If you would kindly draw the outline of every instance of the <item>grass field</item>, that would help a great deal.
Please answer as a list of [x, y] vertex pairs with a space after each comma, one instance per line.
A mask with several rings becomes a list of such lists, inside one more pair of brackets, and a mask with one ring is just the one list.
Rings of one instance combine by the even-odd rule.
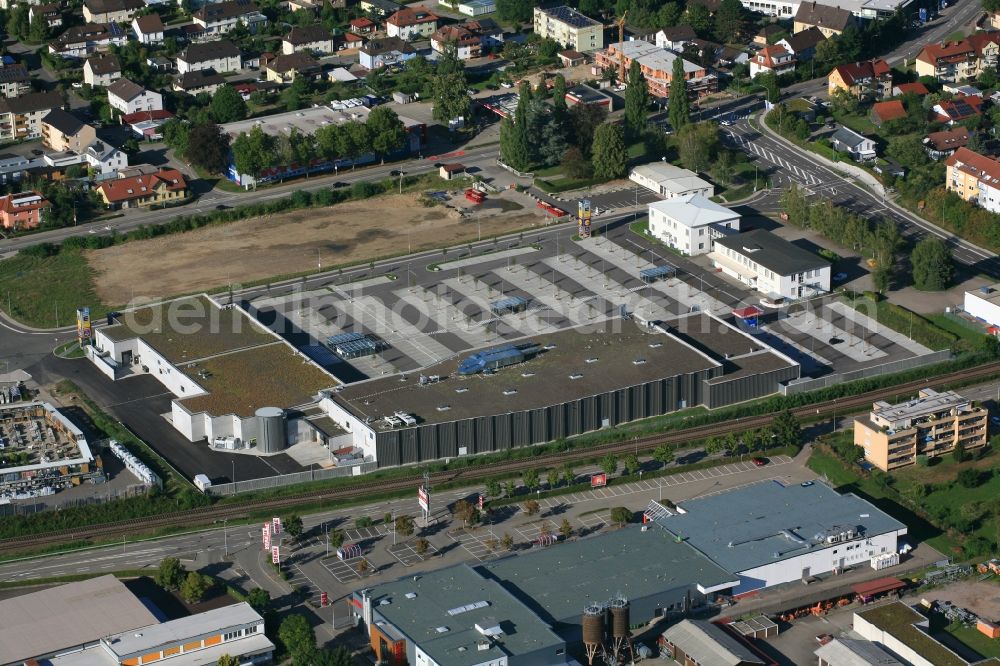
[[61, 252], [55, 256], [42, 258], [20, 255], [0, 262], [0, 307], [14, 319], [41, 328], [51, 328], [75, 324], [75, 309], [89, 305], [93, 320], [102, 317], [108, 310], [108, 306], [100, 301], [96, 292], [93, 272], [85, 256], [76, 250]]
[[927, 319], [939, 327], [968, 341], [977, 344], [980, 342], [985, 332], [977, 329], [970, 325], [967, 326], [944, 314], [940, 313], [929, 315], [922, 315]]
[[983, 634], [973, 627], [966, 627], [960, 624], [953, 624], [948, 627], [945, 630], [961, 642], [974, 650], [985, 658], [1000, 658], [1000, 640], [996, 639], [992, 639]]

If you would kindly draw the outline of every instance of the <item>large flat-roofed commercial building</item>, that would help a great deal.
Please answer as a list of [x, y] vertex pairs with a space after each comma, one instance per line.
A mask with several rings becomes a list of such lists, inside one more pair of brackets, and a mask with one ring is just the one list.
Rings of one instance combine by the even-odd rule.
[[100, 458], [95, 458], [83, 432], [49, 403], [34, 402], [25, 404], [4, 404], [0, 409], [0, 498], [17, 499], [53, 493], [57, 490], [89, 480], [103, 480], [104, 476]]
[[748, 232], [716, 238], [710, 257], [714, 266], [727, 275], [771, 298], [794, 299], [819, 295], [831, 291], [831, 266], [828, 260], [763, 229], [756, 229]]
[[654, 162], [633, 168], [628, 178], [658, 195], [668, 199], [687, 196], [698, 195], [708, 198], [714, 196], [714, 186], [710, 183], [699, 177], [697, 173], [666, 162]]
[[[985, 660], [974, 658], [970, 660], [961, 656], [949, 646], [955, 646], [956, 640], [949, 640], [947, 645], [932, 635], [929, 618], [903, 602], [897, 601], [869, 609], [854, 612], [852, 630], [865, 639], [888, 649], [892, 654], [902, 658], [909, 666], [962, 666], [996, 664], [997, 658]], [[892, 664], [881, 660], [879, 664]], [[969, 650], [963, 650], [963, 654], [968, 654]]]
[[940, 392], [927, 388], [920, 390], [915, 399], [894, 406], [884, 401], [875, 402], [868, 418], [856, 419], [854, 423], [854, 443], [864, 449], [866, 459], [881, 470], [886, 471], [915, 464], [918, 456], [936, 457], [952, 451], [960, 444], [968, 451], [984, 447], [988, 440], [988, 410], [952, 391]]
[[353, 437], [353, 444], [383, 467], [502, 450], [546, 442], [694, 406], [718, 407], [776, 393], [782, 383], [799, 377], [799, 367], [794, 361], [718, 319], [699, 312], [673, 320], [670, 327], [615, 320], [604, 323], [605, 328], [620, 327], [620, 331], [579, 328], [534, 337], [511, 345], [523, 344], [534, 349], [530, 354], [509, 354], [487, 373], [463, 373], [461, 364], [451, 360], [421, 369], [421, 375], [434, 381], [418, 381], [417, 375], [383, 377], [355, 383], [329, 392], [319, 404], [336, 423]]
[[964, 295], [963, 309], [966, 314], [979, 320], [989, 327], [1000, 327], [1000, 284], [981, 287], [975, 290], [966, 291]]
[[559, 43], [565, 48], [585, 53], [602, 49], [604, 45], [604, 28], [603, 24], [567, 6], [545, 8], [535, 7], [533, 13], [533, 32], [543, 38], [549, 38]]
[[481, 575], [468, 565], [462, 564], [401, 579], [355, 594], [376, 659], [385, 664], [412, 664], [416, 666], [476, 666], [484, 664], [511, 666], [553, 666], [566, 663], [566, 644], [539, 616], [497, 582]]
[[39, 660], [70, 652], [77, 652], [89, 646], [94, 646], [105, 636], [131, 631], [157, 622], [157, 617], [120, 581], [111, 574], [10, 598], [0, 601], [0, 664], [20, 664], [33, 659]]
[[716, 238], [738, 232], [740, 228], [740, 215], [734, 211], [718, 204], [701, 195], [690, 195], [652, 203], [648, 208], [648, 230], [650, 235], [682, 253], [691, 256], [705, 254], [711, 251]]
[[[337, 385], [336, 379], [285, 341], [264, 328], [241, 310], [232, 306], [222, 307], [208, 296], [204, 295], [184, 298], [119, 314], [113, 325], [95, 328], [94, 346], [87, 348], [88, 356], [109, 379], [126, 381], [135, 374], [150, 374], [161, 382], [176, 398], [172, 401], [171, 424], [189, 440], [233, 438], [247, 444], [255, 441], [270, 421], [258, 413], [269, 408], [287, 409], [313, 403], [320, 390]], [[286, 443], [290, 444], [309, 433], [299, 431], [295, 423], [287, 423]]]
[[785, 486], [776, 481], [762, 482], [682, 503], [684, 513], [668, 511], [655, 519], [657, 524], [737, 577], [740, 581], [732, 592], [737, 595], [858, 566], [870, 566], [871, 558], [886, 553], [897, 553], [897, 538], [908, 533], [905, 525], [853, 494], [839, 494], [823, 482], [816, 481], [806, 486], [796, 484]]

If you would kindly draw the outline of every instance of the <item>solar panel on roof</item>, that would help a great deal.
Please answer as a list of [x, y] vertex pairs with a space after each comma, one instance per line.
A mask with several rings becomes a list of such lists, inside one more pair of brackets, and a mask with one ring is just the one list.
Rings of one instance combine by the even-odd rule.
[[547, 14], [553, 18], [573, 27], [585, 27], [593, 25], [597, 22], [581, 14], [569, 7], [562, 6], [548, 10]]

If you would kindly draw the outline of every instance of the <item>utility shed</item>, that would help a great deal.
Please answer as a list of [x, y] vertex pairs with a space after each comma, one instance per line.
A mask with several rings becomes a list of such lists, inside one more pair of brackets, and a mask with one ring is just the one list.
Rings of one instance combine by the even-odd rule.
[[765, 665], [769, 663], [754, 653], [747, 645], [741, 642], [720, 627], [708, 621], [686, 619], [667, 629], [662, 635], [667, 651], [676, 662], [684, 664], [691, 663], [718, 666], [740, 666]]

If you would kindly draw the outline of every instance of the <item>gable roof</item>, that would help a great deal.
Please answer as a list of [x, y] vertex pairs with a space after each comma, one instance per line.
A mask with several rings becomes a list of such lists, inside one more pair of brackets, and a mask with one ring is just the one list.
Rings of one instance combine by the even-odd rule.
[[10, 194], [0, 197], [0, 211], [11, 214], [21, 212], [28, 210], [35, 210], [44, 209], [50, 207], [50, 202], [46, 199], [37, 191], [30, 190], [23, 192]]
[[127, 124], [130, 124], [147, 121], [151, 121], [166, 120], [175, 116], [173, 113], [167, 110], [148, 110], [122, 115], [122, 121]]
[[137, 84], [126, 78], [119, 78], [108, 87], [107, 91], [109, 95], [113, 95], [126, 102], [130, 101], [143, 94], [145, 90], [142, 85]]
[[386, 37], [384, 38], [371, 40], [361, 47], [361, 52], [371, 56], [394, 51], [405, 54], [414, 53], [414, 48], [410, 43], [397, 37]]
[[[760, 50], [755, 58], [757, 64], [767, 68], [782, 66], [794, 63], [794, 58], [792, 53], [779, 44], [775, 44], [766, 47]], [[792, 58], [778, 64], [777, 59], [788, 55]]]
[[838, 73], [843, 81], [848, 87], [852, 87], [856, 85], [891, 73], [891, 69], [883, 59], [875, 59], [873, 60], [843, 64], [835, 67], [833, 71]]
[[696, 620], [686, 619], [669, 628], [663, 634], [664, 638], [682, 651], [695, 663], [723, 666], [764, 665], [765, 661], [754, 653], [745, 645], [720, 627], [706, 620]]
[[977, 116], [981, 114], [982, 98], [978, 96], [967, 96], [949, 100], [943, 100], [934, 107], [934, 110], [940, 120], [944, 122], [956, 122]]
[[111, 203], [121, 202], [144, 197], [152, 193], [157, 188], [162, 186], [171, 191], [186, 190], [186, 182], [183, 175], [177, 169], [165, 169], [152, 174], [109, 180], [101, 184], [98, 188]]
[[904, 95], [912, 93], [919, 95], [925, 95], [929, 94], [929, 91], [923, 83], [917, 82], [913, 82], [911, 83], [902, 83], [894, 86], [894, 92], [900, 95]]
[[851, 148], [855, 148], [859, 146], [870, 139], [844, 126], [840, 126], [830, 137], [830, 141], [835, 141]]
[[662, 34], [667, 41], [682, 41], [694, 39], [697, 35], [692, 27], [688, 25], [678, 25], [664, 28], [657, 33], [657, 35]]
[[730, 209], [720, 205], [699, 194], [667, 199], [650, 204], [649, 208], [660, 212], [682, 225], [689, 228], [695, 228], [706, 225], [713, 224], [740, 218], [739, 214]]
[[923, 143], [938, 151], [955, 150], [966, 145], [970, 137], [968, 129], [962, 125], [955, 128], [947, 130], [930, 133], [924, 139]]
[[308, 54], [303, 52], [296, 52], [291, 54], [285, 54], [277, 56], [269, 61], [266, 66], [267, 69], [281, 74], [292, 71], [304, 71], [318, 68], [320, 63], [314, 58]]
[[901, 100], [891, 100], [875, 103], [872, 108], [872, 114], [882, 122], [900, 119], [906, 117], [907, 112]]
[[977, 55], [982, 55], [984, 47], [988, 44], [1000, 44], [1000, 33], [996, 32], [977, 32], [965, 38], [976, 51]]
[[159, 32], [164, 32], [165, 27], [159, 15], [154, 13], [134, 18], [135, 25], [142, 34], [149, 34]]
[[88, 23], [83, 25], [72, 26], [65, 31], [52, 43], [56, 47], [95, 41], [96, 42], [124, 36], [124, 31], [115, 23]]
[[89, 11], [94, 14], [103, 13], [127, 11], [135, 11], [146, 6], [143, 0], [84, 0], [84, 4]]
[[185, 91], [214, 85], [221, 85], [225, 84], [226, 80], [212, 68], [202, 70], [198, 70], [187, 72], [178, 77], [175, 82], [178, 87]]
[[121, 66], [118, 57], [112, 54], [100, 54], [92, 56], [86, 62], [93, 74], [109, 74], [121, 71]]
[[56, 92], [33, 92], [11, 98], [0, 98], [0, 113], [27, 113], [51, 109], [62, 108], [63, 103], [61, 95]]
[[958, 41], [948, 41], [941, 44], [931, 44], [925, 45], [916, 58], [922, 61], [933, 64], [940, 60], [951, 62], [957, 62], [969, 57], [972, 54], [976, 53], [976, 48], [968, 40], [962, 40]]
[[399, 9], [386, 19], [386, 23], [400, 27], [415, 25], [423, 23], [436, 22], [439, 18], [423, 6], [412, 6]]
[[947, 166], [956, 168], [983, 181], [990, 181], [995, 187], [1000, 181], [1000, 163], [990, 158], [975, 152], [965, 147], [960, 147], [944, 162]]
[[61, 133], [68, 136], [74, 136], [86, 126], [86, 123], [69, 113], [60, 108], [55, 108], [48, 113], [42, 120], [43, 123], [51, 126]]
[[258, 9], [252, 0], [226, 0], [222, 2], [210, 3], [204, 5], [193, 14], [193, 18], [209, 23], [226, 20], [253, 13], [257, 13]]
[[183, 51], [179, 58], [185, 62], [192, 63], [203, 62], [223, 58], [228, 58], [240, 56], [240, 50], [231, 42], [227, 40], [219, 40], [210, 42], [198, 43], [192, 43]]
[[307, 26], [294, 26], [284, 38], [285, 41], [293, 45], [300, 45], [332, 40], [332, 33], [322, 25], [315, 24]]
[[784, 38], [777, 43], [781, 44], [785, 44], [791, 52], [797, 54], [801, 52], [815, 47], [826, 39], [820, 30], [816, 26], [812, 26], [807, 29]]
[[836, 31], [842, 31], [852, 22], [852, 15], [850, 11], [832, 6], [818, 3], [814, 1], [801, 3], [793, 21]]

